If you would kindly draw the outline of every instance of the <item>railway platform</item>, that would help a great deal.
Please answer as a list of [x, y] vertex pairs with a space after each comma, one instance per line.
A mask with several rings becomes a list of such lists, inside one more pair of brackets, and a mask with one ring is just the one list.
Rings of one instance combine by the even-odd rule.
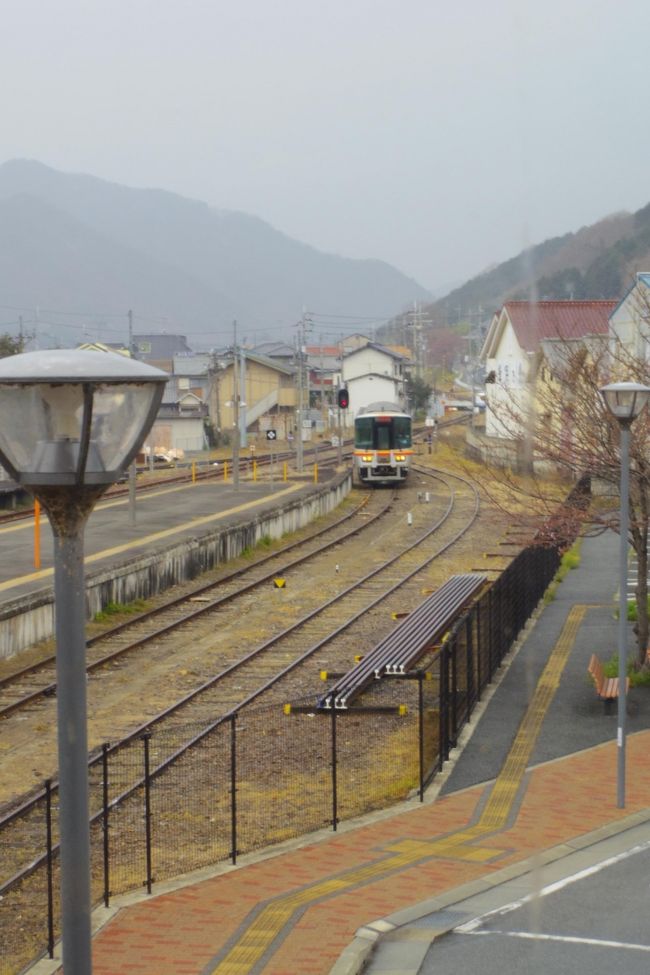
[[[101, 499], [90, 517], [85, 530], [85, 560], [87, 567], [116, 565], [132, 556], [167, 544], [170, 540], [191, 538], [213, 527], [248, 520], [262, 510], [277, 506], [288, 497], [312, 491], [315, 486], [308, 476], [286, 482], [262, 480], [256, 482], [242, 479], [236, 491], [232, 483], [215, 472], [214, 480], [165, 484], [164, 480], [154, 487], [138, 492], [133, 521], [127, 495], [108, 495]], [[51, 582], [53, 571], [52, 536], [46, 515], [42, 512], [40, 520], [40, 565], [34, 565], [37, 543], [34, 517], [0, 525], [0, 601], [40, 589]]]
[[[338, 833], [322, 832], [240, 860], [238, 867], [221, 866], [157, 887], [153, 896], [131, 895], [95, 912], [94, 975], [353, 975], [362, 971], [377, 975], [405, 975], [428, 971], [427, 956], [436, 937], [457, 925], [567, 875], [592, 867], [619, 850], [650, 843], [650, 688], [630, 690], [625, 809], [617, 808], [616, 713], [603, 710], [586, 672], [592, 651], [607, 658], [616, 644], [616, 624], [613, 613], [617, 568], [617, 538], [608, 535], [583, 540], [581, 564], [561, 583], [554, 600], [544, 607], [500, 672], [500, 679], [484, 698], [456, 754], [422, 802], [414, 801], [340, 826]], [[38, 975], [59, 971], [60, 960], [39, 962], [32, 970]]]

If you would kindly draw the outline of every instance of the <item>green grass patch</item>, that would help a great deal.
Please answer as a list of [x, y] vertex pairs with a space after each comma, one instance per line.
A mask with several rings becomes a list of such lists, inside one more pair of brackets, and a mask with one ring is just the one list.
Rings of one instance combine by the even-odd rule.
[[[635, 600], [629, 600], [627, 604], [627, 620], [630, 622], [636, 622], [638, 614], [637, 608], [637, 604]], [[647, 607], [648, 605], [648, 613], [650, 616], [650, 596], [648, 596]]]
[[580, 554], [581, 539], [578, 539], [572, 546], [561, 558], [561, 562], [555, 575], [544, 595], [543, 600], [544, 604], [548, 604], [553, 601], [558, 587], [568, 573], [579, 566], [581, 561]]
[[128, 604], [117, 603], [111, 601], [101, 611], [97, 612], [93, 618], [93, 622], [100, 623], [105, 622], [117, 615], [130, 615], [144, 611], [146, 607], [146, 601], [143, 599], [138, 599]]

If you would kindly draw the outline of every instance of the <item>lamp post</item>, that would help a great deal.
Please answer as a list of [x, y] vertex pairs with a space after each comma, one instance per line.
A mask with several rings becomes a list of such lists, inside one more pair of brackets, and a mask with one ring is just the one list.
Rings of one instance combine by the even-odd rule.
[[610, 383], [600, 390], [607, 408], [619, 424], [621, 441], [620, 454], [620, 506], [619, 579], [618, 672], [619, 690], [618, 701], [617, 752], [617, 808], [625, 808], [626, 724], [627, 674], [627, 565], [629, 525], [629, 446], [631, 425], [645, 407], [650, 397], [650, 387], [631, 382]]
[[54, 567], [60, 820], [61, 904], [63, 959], [66, 975], [88, 975], [91, 971], [91, 909], [85, 637], [85, 595], [83, 557], [84, 525], [98, 498], [132, 461], [153, 423], [168, 375], [146, 364], [115, 354], [85, 350], [46, 350], [0, 359], [0, 461], [16, 481], [31, 490], [49, 516], [54, 538]]

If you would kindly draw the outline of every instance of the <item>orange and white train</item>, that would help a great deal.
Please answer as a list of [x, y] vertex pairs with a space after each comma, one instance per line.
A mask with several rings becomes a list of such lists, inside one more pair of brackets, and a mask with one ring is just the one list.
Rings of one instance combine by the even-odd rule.
[[408, 475], [412, 454], [412, 417], [395, 403], [377, 402], [359, 410], [355, 420], [354, 465], [357, 479], [362, 483], [379, 485], [404, 483]]

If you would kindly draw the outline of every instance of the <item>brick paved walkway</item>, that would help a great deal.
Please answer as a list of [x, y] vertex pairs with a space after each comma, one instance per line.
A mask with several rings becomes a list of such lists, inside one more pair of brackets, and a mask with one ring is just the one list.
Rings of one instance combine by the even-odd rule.
[[[303, 848], [232, 870], [210, 879], [122, 909], [94, 940], [94, 975], [206, 975], [249, 971], [277, 975], [326, 975], [360, 926], [518, 862], [650, 806], [650, 732], [641, 732], [628, 739], [628, 786], [626, 810], [616, 808], [616, 748], [609, 743], [528, 771], [522, 796], [511, 823], [494, 834], [481, 837], [480, 847], [488, 859], [436, 854], [433, 841], [472, 825], [491, 785], [478, 786], [425, 805], [338, 834]], [[280, 911], [285, 921], [270, 950], [255, 958], [255, 946], [247, 943], [238, 956], [229, 950], [239, 942], [247, 924], [266, 911], [268, 923], [278, 920], [273, 915]]]

